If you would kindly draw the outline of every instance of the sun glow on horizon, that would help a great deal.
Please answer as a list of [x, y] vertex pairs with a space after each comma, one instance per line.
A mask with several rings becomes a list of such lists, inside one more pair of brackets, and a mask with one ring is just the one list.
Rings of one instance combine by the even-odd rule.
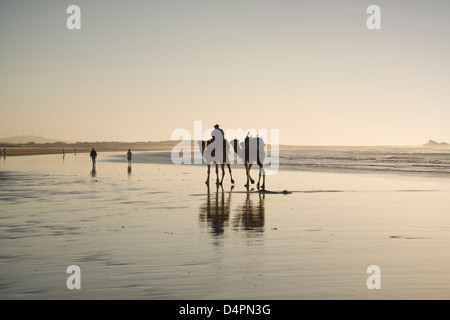
[[368, 30], [366, 24], [368, 1], [303, 1], [225, 1], [212, 3], [204, 0], [163, 2], [159, 1], [104, 2], [78, 1], [82, 19], [81, 30], [67, 30], [66, 24], [68, 4], [57, 1], [24, 2], [4, 1], [0, 4], [0, 37], [4, 45], [0, 54], [0, 66], [5, 76], [0, 78], [0, 102], [2, 117], [0, 138], [17, 135], [34, 135], [68, 141], [166, 141], [177, 128], [191, 129], [195, 120], [201, 120], [206, 128], [218, 123], [224, 128], [237, 129], [260, 128], [280, 130], [280, 144], [305, 145], [419, 145], [429, 140], [450, 141], [448, 84], [450, 80], [450, 23], [446, 17], [450, 4], [441, 0], [431, 7], [420, 1], [378, 1], [382, 14], [382, 30]]

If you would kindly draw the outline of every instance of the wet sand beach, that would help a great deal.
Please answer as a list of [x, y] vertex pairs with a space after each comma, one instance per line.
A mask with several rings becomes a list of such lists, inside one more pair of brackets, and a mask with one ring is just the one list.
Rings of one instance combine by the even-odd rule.
[[[215, 186], [212, 173], [209, 189], [205, 184], [206, 166], [181, 165], [177, 166], [157, 161], [145, 163], [139, 161], [140, 154], [158, 159], [159, 153], [136, 152], [131, 166], [127, 165], [125, 153], [101, 153], [94, 172], [88, 154], [43, 155], [0, 158], [0, 299], [436, 299], [450, 299], [450, 201], [450, 179], [445, 177], [390, 174], [366, 174], [281, 170], [275, 175], [266, 177], [267, 190], [277, 192], [287, 190], [290, 194], [260, 193], [254, 188], [248, 192], [245, 188], [245, 171], [239, 167], [232, 168], [236, 186], [232, 188], [227, 173], [222, 188]], [[81, 272], [81, 290], [69, 290], [66, 285], [68, 265], [79, 265]], [[381, 289], [369, 290], [365, 284], [369, 276], [365, 270], [371, 265], [378, 265], [381, 271]]]

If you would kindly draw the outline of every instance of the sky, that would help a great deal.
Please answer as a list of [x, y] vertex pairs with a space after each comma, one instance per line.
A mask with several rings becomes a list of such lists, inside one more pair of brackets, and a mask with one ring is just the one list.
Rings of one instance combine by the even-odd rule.
[[[431, 139], [450, 142], [450, 2], [446, 0], [421, 1], [363, 0], [163, 0], [88, 0], [0, 0], [0, 137], [35, 135], [66, 141], [152, 141], [170, 140], [175, 129], [186, 129], [194, 134], [194, 121], [201, 121], [205, 131], [217, 123], [224, 129], [278, 129], [280, 143], [302, 145], [419, 145]], [[368, 5], [377, 4], [381, 10], [381, 30], [369, 30], [366, 25]], [[81, 30], [68, 30], [66, 23], [68, 17], [67, 6], [77, 4], [81, 10]]]

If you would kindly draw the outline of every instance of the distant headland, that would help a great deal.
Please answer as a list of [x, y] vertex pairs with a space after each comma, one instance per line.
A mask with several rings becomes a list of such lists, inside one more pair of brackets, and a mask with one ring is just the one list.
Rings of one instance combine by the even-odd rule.
[[431, 147], [438, 146], [450, 146], [450, 144], [445, 142], [439, 142], [441, 143], [431, 140], [427, 141], [429, 142], [423, 144], [423, 146], [433, 146]]

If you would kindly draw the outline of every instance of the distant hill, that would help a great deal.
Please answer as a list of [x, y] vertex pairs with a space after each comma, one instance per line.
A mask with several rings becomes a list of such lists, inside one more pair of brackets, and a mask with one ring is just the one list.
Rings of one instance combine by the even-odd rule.
[[445, 142], [439, 142], [441, 143], [431, 140], [430, 140], [426, 143], [422, 145], [427, 146], [450, 146], [450, 144]]
[[52, 143], [57, 142], [57, 140], [45, 138], [43, 137], [30, 135], [26, 136], [24, 135], [22, 136], [17, 136], [6, 138], [2, 138], [0, 139], [0, 143], [22, 144], [31, 143], [29, 142], [40, 143]]

